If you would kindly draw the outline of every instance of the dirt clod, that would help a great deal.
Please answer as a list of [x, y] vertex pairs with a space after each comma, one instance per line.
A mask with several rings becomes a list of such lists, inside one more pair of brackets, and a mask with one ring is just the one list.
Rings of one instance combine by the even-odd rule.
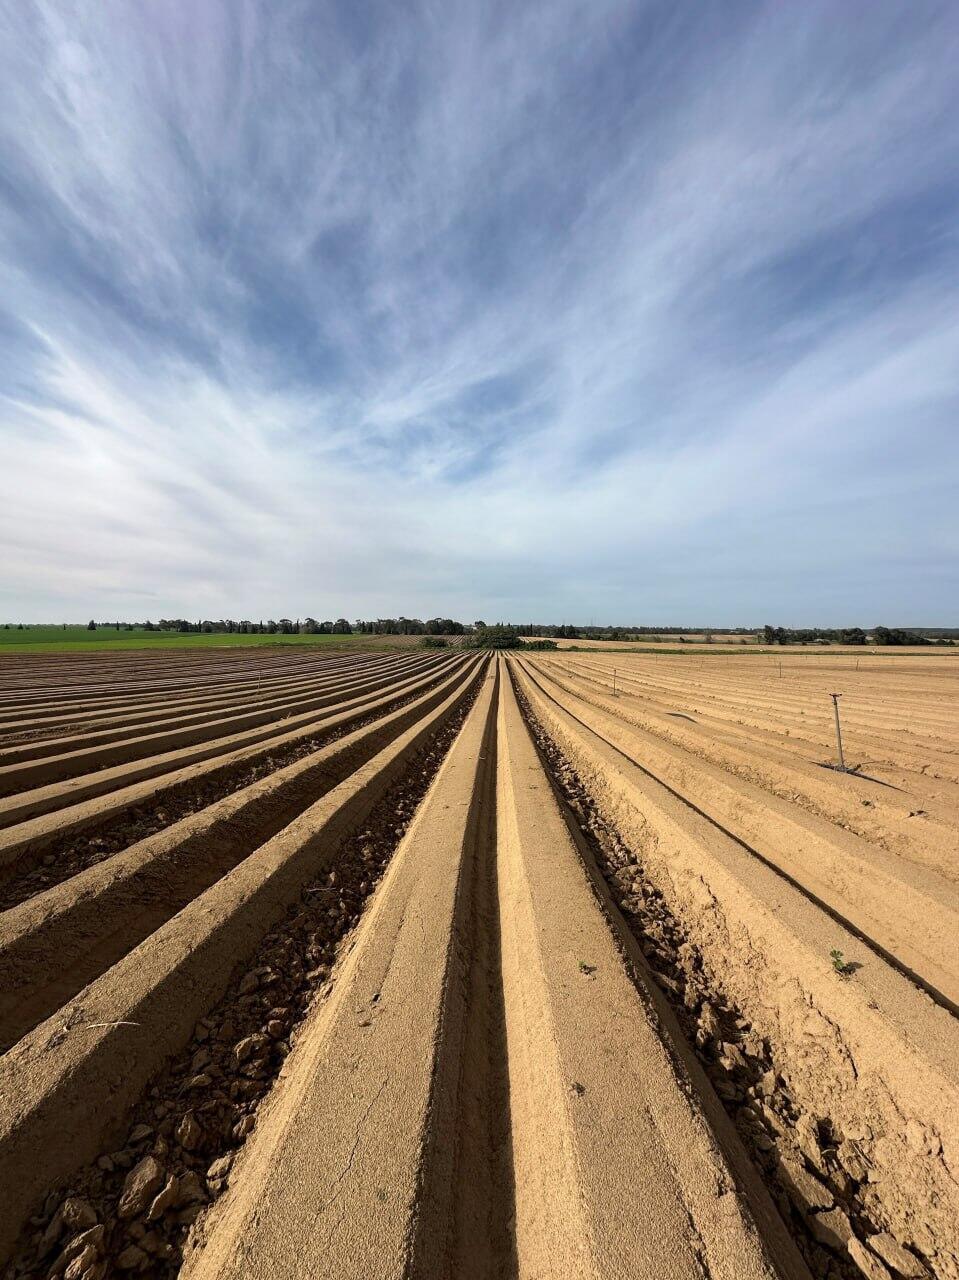
[[183, 1115], [176, 1129], [176, 1139], [185, 1151], [191, 1152], [196, 1150], [200, 1145], [203, 1135], [200, 1126], [196, 1120], [194, 1113], [191, 1109]]
[[116, 1266], [123, 1271], [141, 1270], [149, 1263], [149, 1255], [137, 1245], [131, 1244], [124, 1249], [116, 1259]]
[[845, 1251], [853, 1235], [847, 1216], [839, 1208], [830, 1211], [811, 1215], [809, 1220], [813, 1234], [819, 1242], [840, 1252]]
[[922, 1277], [928, 1274], [917, 1258], [904, 1247], [887, 1231], [870, 1236], [867, 1241], [868, 1247], [899, 1275], [911, 1278]]
[[172, 1174], [167, 1180], [164, 1186], [151, 1203], [146, 1215], [147, 1221], [153, 1221], [161, 1217], [166, 1210], [176, 1202], [178, 1194], [178, 1178]]
[[804, 1213], [812, 1210], [831, 1209], [834, 1203], [834, 1198], [830, 1191], [798, 1161], [788, 1155], [782, 1155], [776, 1175], [799, 1210]]
[[154, 1156], [147, 1156], [127, 1175], [118, 1205], [118, 1214], [121, 1219], [133, 1219], [146, 1210], [164, 1180], [164, 1169]]

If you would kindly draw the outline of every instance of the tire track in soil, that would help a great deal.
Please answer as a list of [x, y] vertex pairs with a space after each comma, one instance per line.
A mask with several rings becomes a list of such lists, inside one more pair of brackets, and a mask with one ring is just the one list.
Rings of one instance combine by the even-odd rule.
[[479, 682], [371, 812], [361, 829], [341, 843], [331, 871], [306, 888], [285, 919], [268, 934], [218, 1005], [196, 1025], [192, 1042], [158, 1077], [132, 1115], [126, 1144], [114, 1152], [105, 1152], [64, 1188], [52, 1190], [30, 1222], [31, 1229], [5, 1272], [5, 1280], [35, 1280], [69, 1273], [85, 1280], [101, 1280], [115, 1269], [165, 1280], [178, 1274], [186, 1248], [201, 1238], [203, 1210], [225, 1190], [235, 1153], [255, 1126], [256, 1110], [278, 1076], [300, 1024], [316, 1001], [326, 998], [337, 978], [336, 962], [350, 947], [353, 930], [479, 693]]
[[[515, 693], [546, 771], [569, 824], [590, 853], [622, 915], [622, 922], [638, 943], [652, 975], [774, 1199], [811, 1272], [820, 1280], [863, 1280], [864, 1271], [849, 1258], [848, 1241], [854, 1238], [878, 1278], [890, 1275], [860, 1242], [882, 1231], [863, 1202], [861, 1191], [868, 1182], [869, 1168], [855, 1142], [844, 1140], [817, 1117], [804, 1113], [779, 1074], [767, 1040], [758, 1033], [717, 983], [707, 977], [702, 955], [658, 889], [644, 875], [641, 854], [631, 849], [600, 810], [569, 761], [543, 728], [520, 689]], [[917, 1275], [930, 1275], [913, 1255]]]

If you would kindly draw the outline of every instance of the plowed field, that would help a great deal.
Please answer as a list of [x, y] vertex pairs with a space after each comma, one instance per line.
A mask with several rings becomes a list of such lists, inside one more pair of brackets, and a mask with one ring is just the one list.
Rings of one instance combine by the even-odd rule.
[[[7, 656], [0, 664], [0, 1263], [11, 1277], [356, 1278], [819, 1278], [959, 1277], [959, 691], [949, 659], [808, 662], [770, 659], [576, 653], [498, 657], [451, 651], [337, 655], [298, 650]], [[847, 772], [837, 771], [830, 691], [841, 691]]]

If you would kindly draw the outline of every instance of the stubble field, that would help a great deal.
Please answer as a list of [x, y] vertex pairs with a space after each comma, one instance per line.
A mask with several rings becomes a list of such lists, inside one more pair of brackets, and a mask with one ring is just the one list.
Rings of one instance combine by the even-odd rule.
[[[959, 1278], [959, 695], [954, 658], [922, 657], [775, 657], [568, 652], [501, 657], [453, 652], [334, 653], [296, 649], [4, 655], [0, 665], [0, 1257], [9, 1277], [488, 1277]], [[840, 692], [848, 773], [837, 772], [830, 691]]]

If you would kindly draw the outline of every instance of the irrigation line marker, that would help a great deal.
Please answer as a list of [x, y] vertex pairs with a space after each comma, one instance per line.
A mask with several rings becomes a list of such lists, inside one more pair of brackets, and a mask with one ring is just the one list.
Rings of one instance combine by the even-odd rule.
[[833, 703], [839, 761], [839, 771], [846, 772], [846, 767], [844, 761], [838, 701], [842, 694], [838, 693], [830, 693]]

